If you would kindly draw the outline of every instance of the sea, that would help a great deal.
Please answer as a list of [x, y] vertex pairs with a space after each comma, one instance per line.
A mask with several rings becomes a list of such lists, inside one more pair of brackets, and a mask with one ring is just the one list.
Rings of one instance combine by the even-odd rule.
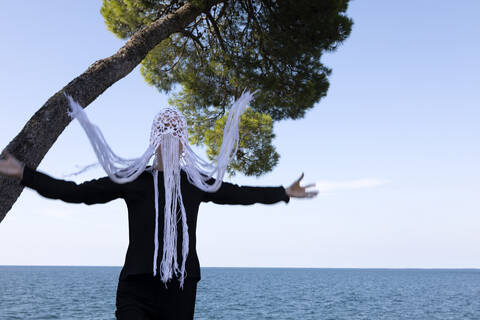
[[[197, 320], [230, 319], [259, 319], [292, 320], [343, 319], [347, 320], [372, 319], [424, 319], [428, 320], [439, 319], [480, 319], [480, 269], [321, 269], [287, 268], [202, 268], [202, 280], [198, 283], [195, 316]], [[120, 271], [117, 267], [0, 266], [0, 319], [114, 319], [116, 286]]]

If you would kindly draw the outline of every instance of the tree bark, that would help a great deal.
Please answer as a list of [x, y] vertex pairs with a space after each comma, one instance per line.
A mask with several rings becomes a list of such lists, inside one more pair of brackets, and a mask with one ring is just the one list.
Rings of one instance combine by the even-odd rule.
[[[199, 15], [222, 0], [203, 1], [202, 6], [197, 6], [189, 2], [173, 13], [167, 15], [138, 31], [113, 55], [107, 58], [96, 61], [82, 74], [73, 80], [53, 96], [38, 110], [14, 139], [7, 145], [6, 149], [25, 164], [33, 168], [37, 168], [44, 156], [71, 120], [67, 113], [68, 103], [63, 93], [69, 94], [85, 108], [101, 94], [113, 84], [127, 75], [137, 66], [154, 47], [173, 33], [180, 32]], [[21, 193], [24, 188], [17, 181], [0, 175], [0, 222], [2, 221]]]

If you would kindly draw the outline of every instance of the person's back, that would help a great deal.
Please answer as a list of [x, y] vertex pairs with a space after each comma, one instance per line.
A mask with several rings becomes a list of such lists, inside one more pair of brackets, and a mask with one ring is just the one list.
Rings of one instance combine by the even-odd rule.
[[[290, 197], [314, 197], [318, 192], [306, 192], [305, 188], [311, 186], [300, 187], [299, 183], [303, 176], [286, 189], [282, 186], [268, 187], [240, 186], [222, 181], [227, 166], [235, 155], [238, 145], [238, 126], [241, 116], [253, 95], [247, 92], [237, 100], [229, 113], [219, 154], [214, 163], [208, 163], [196, 155], [188, 144], [186, 120], [176, 108], [166, 108], [156, 116], [152, 127], [150, 144], [144, 154], [136, 159], [124, 159], [116, 155], [107, 144], [98, 128], [89, 121], [82, 107], [68, 96], [72, 109], [70, 115], [80, 121], [87, 134], [101, 164], [108, 176], [80, 183], [55, 179], [20, 162], [5, 150], [1, 153], [5, 159], [0, 161], [0, 174], [17, 178], [21, 184], [34, 189], [43, 196], [68, 202], [89, 204], [104, 203], [120, 198], [124, 199], [128, 209], [129, 231], [129, 244], [124, 265], [119, 277], [115, 314], [118, 319], [193, 319], [197, 283], [200, 279], [200, 265], [196, 251], [196, 227], [200, 202], [213, 202], [219, 204], [237, 204], [248, 205], [257, 203], [270, 204], [282, 201], [289, 202]], [[147, 168], [147, 162], [154, 156], [153, 166]]]

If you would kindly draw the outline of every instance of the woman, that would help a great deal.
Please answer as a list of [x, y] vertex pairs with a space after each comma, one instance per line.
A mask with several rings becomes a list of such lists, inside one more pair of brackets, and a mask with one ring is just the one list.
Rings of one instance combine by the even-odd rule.
[[[77, 184], [73, 182], [55, 179], [26, 165], [5, 150], [0, 161], [0, 174], [17, 178], [22, 185], [32, 188], [44, 197], [62, 200], [66, 202], [91, 204], [104, 203], [119, 198], [124, 199], [128, 208], [129, 230], [129, 243], [124, 265], [120, 274], [117, 292], [115, 316], [120, 319], [193, 319], [195, 303], [197, 282], [201, 279], [199, 262], [196, 251], [196, 223], [200, 202], [213, 202], [219, 204], [239, 204], [248, 205], [256, 203], [271, 204], [282, 201], [289, 202], [290, 197], [309, 198], [316, 196], [318, 191], [306, 191], [312, 184], [303, 187], [299, 185], [303, 175], [286, 189], [282, 186], [270, 187], [241, 186], [221, 181], [225, 169], [238, 142], [229, 140], [229, 128], [225, 129], [224, 140], [222, 144], [224, 161], [220, 157], [210, 173], [194, 168], [191, 150], [186, 142], [186, 122], [178, 110], [162, 112], [157, 116], [152, 127], [151, 144], [154, 148], [155, 158], [152, 166], [142, 166], [152, 155], [147, 151], [140, 159], [123, 162], [124, 166], [115, 166], [120, 159], [111, 152], [98, 129], [90, 123], [80, 109], [75, 109], [74, 101], [70, 100], [73, 112], [87, 132], [97, 155], [108, 176]], [[230, 133], [239, 131], [233, 120]], [[159, 208], [163, 207], [163, 215], [159, 217]], [[217, 172], [217, 179], [212, 178], [212, 172]], [[177, 234], [183, 234], [178, 241]], [[180, 269], [177, 261], [182, 261]], [[164, 252], [161, 258], [158, 252]]]

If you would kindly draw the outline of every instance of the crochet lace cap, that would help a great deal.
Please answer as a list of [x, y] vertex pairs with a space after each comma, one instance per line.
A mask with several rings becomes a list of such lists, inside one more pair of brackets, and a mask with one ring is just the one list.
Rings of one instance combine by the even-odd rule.
[[156, 114], [152, 126], [150, 138], [150, 144], [156, 148], [160, 145], [163, 137], [169, 134], [173, 136], [178, 138], [183, 141], [188, 141], [187, 121], [183, 114], [177, 109], [172, 107], [166, 107]]

